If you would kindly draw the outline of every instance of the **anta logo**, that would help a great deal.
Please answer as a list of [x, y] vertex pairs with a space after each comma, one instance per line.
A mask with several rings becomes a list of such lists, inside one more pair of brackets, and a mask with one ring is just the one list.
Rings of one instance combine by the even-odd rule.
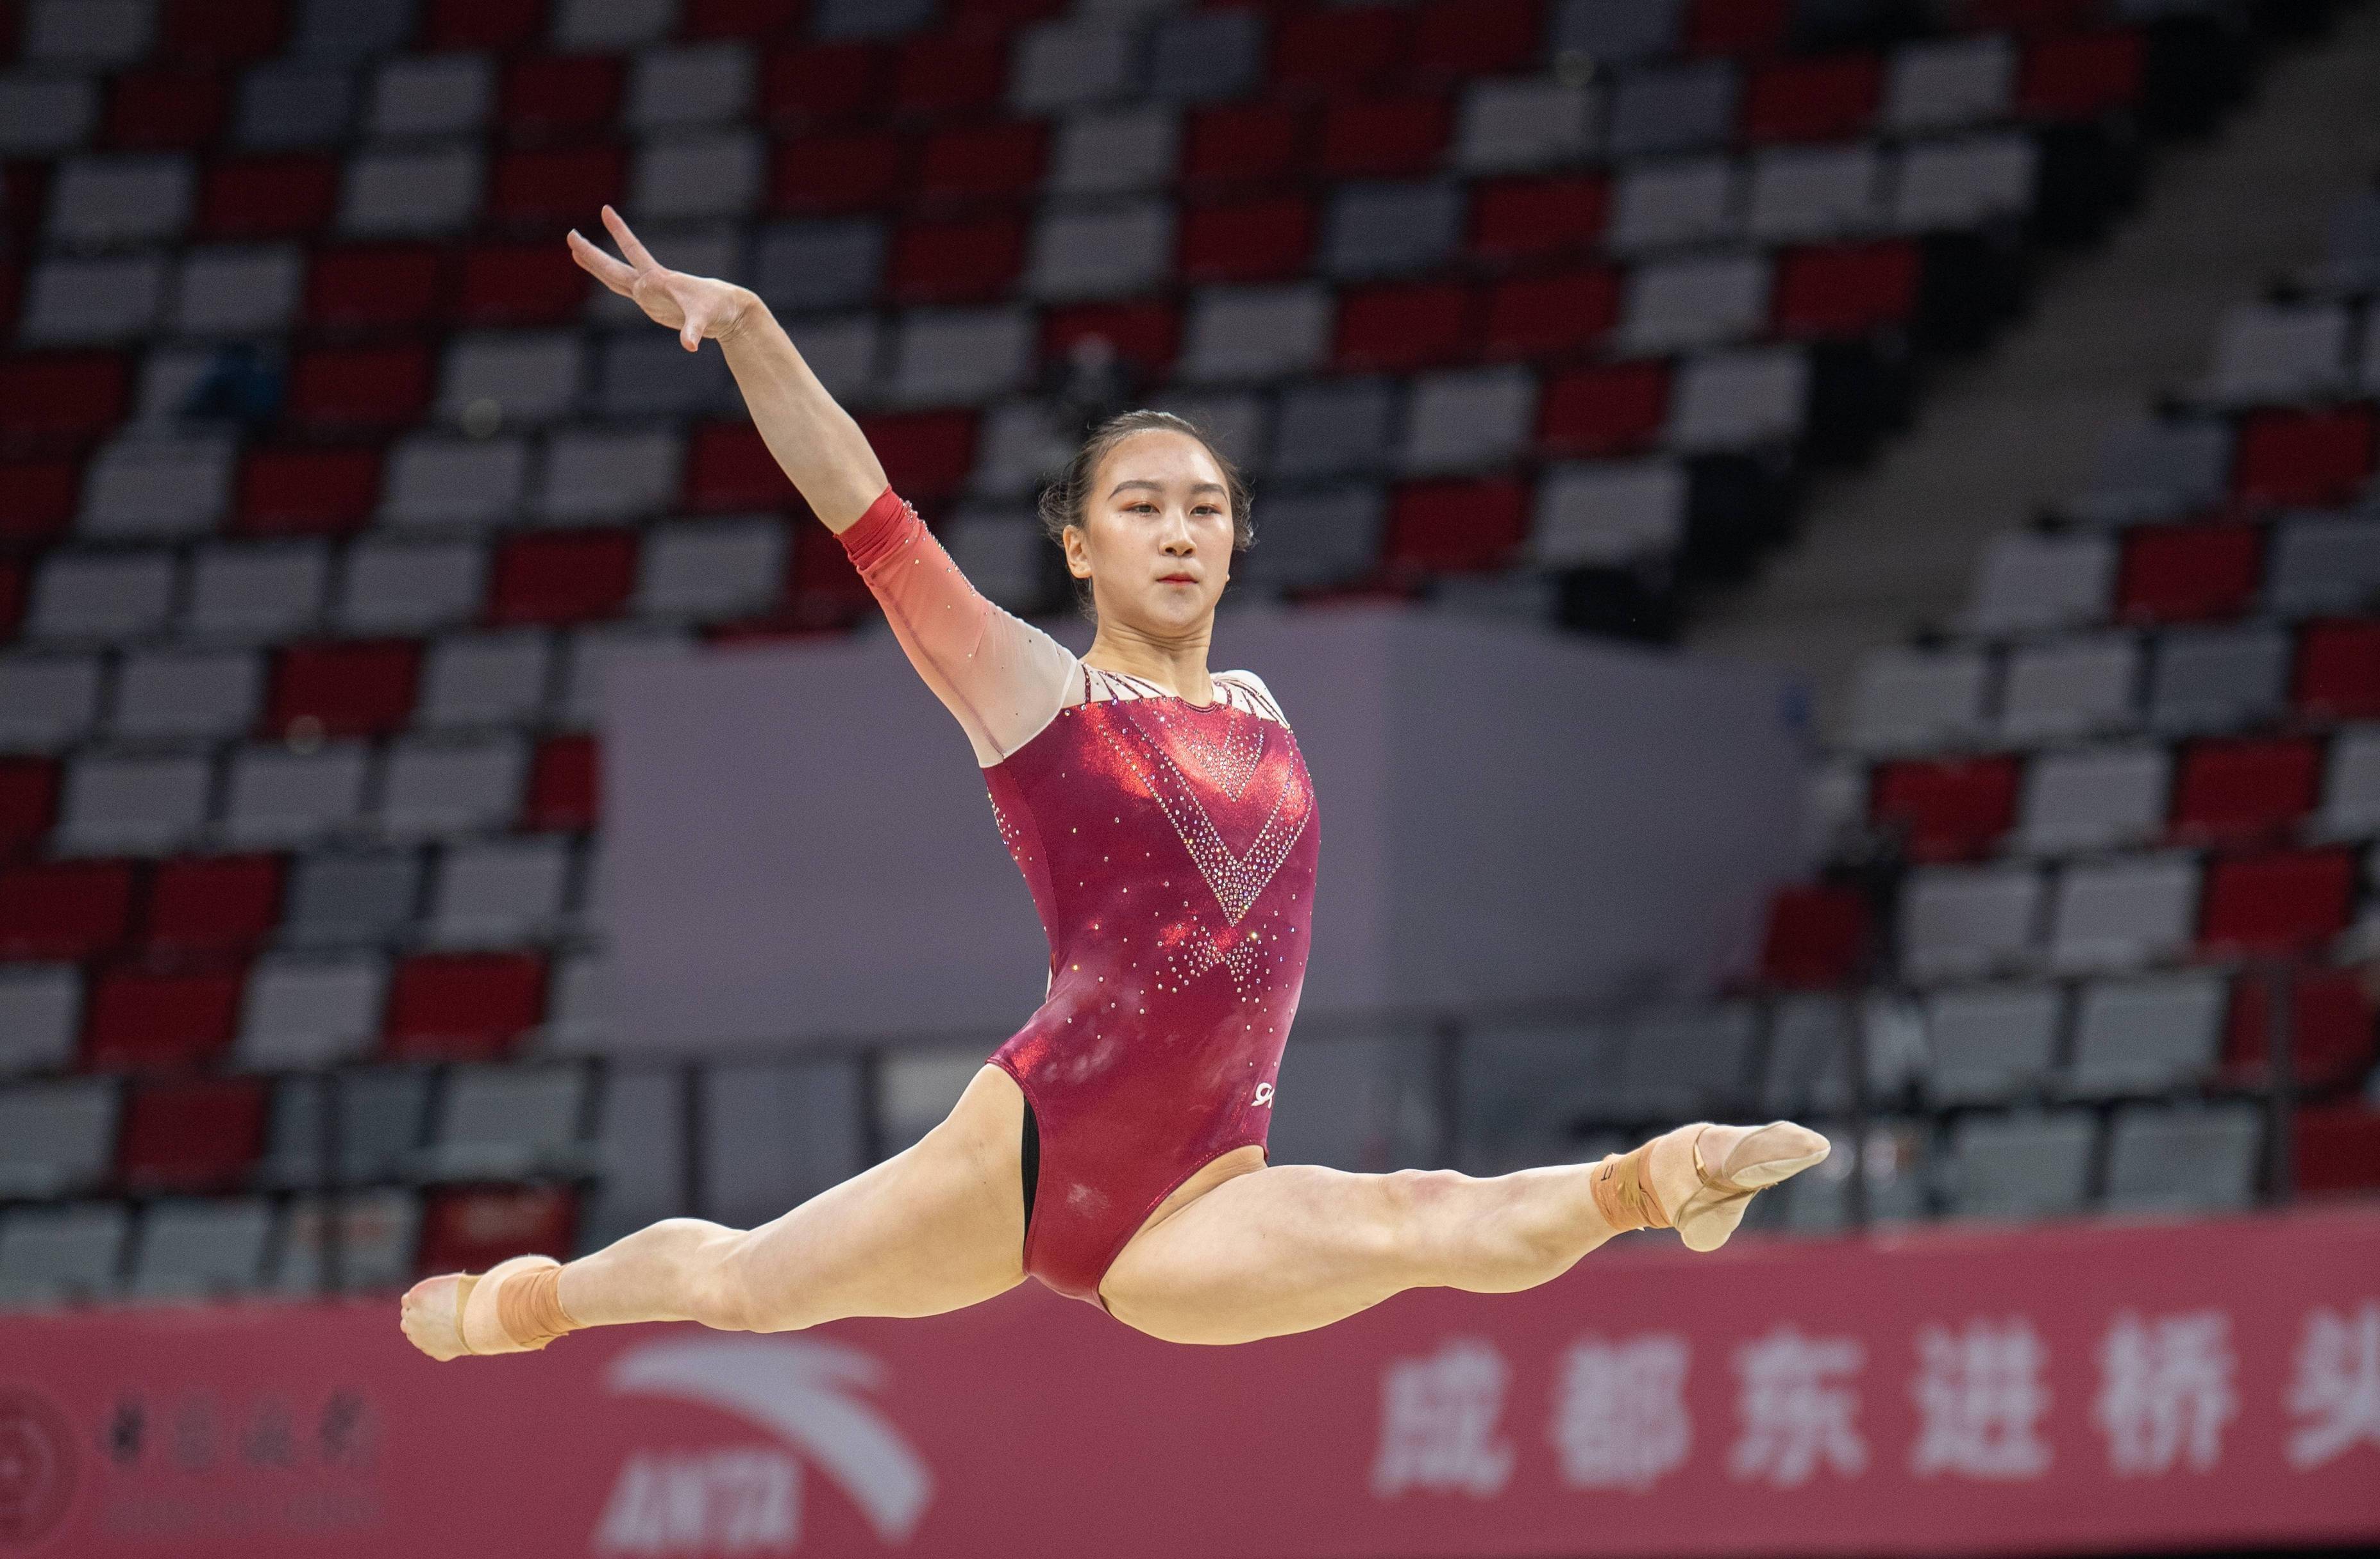
[[590, 1541], [597, 1554], [735, 1555], [793, 1553], [799, 1541], [804, 1461], [824, 1473], [857, 1508], [883, 1543], [906, 1541], [932, 1497], [931, 1472], [906, 1440], [856, 1393], [880, 1384], [882, 1370], [874, 1358], [849, 1348], [810, 1341], [747, 1338], [696, 1339], [652, 1344], [628, 1351], [611, 1365], [606, 1385], [617, 1395], [670, 1397], [719, 1408], [772, 1434], [776, 1444], [690, 1451], [638, 1451], [622, 1468]]
[[1257, 1106], [1269, 1106], [1275, 1096], [1275, 1085], [1270, 1082], [1263, 1082], [1257, 1086], [1252, 1103]]

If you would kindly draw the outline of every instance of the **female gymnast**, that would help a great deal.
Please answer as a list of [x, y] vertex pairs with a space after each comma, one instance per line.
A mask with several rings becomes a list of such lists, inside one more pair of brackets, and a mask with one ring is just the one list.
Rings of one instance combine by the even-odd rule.
[[976, 1304], [1032, 1276], [1159, 1339], [1227, 1345], [1320, 1327], [1418, 1286], [1509, 1293], [1547, 1282], [1622, 1230], [1674, 1227], [1691, 1250], [1714, 1250], [1736, 1229], [1752, 1194], [1822, 1160], [1827, 1140], [1797, 1124], [1684, 1126], [1606, 1160], [1477, 1178], [1448, 1171], [1355, 1174], [1266, 1161], [1276, 1071], [1302, 986], [1314, 911], [1318, 836], [1314, 792], [1291, 728], [1258, 675], [1207, 669], [1214, 614], [1234, 553], [1251, 541], [1248, 496], [1233, 465], [1188, 423], [1160, 413], [1131, 412], [1098, 429], [1043, 501], [1042, 518], [1097, 607], [1096, 640], [1083, 659], [976, 593], [888, 479], [856, 423], [829, 395], [764, 304], [746, 288], [662, 268], [610, 207], [601, 214], [625, 262], [571, 233], [576, 261], [696, 349], [718, 341], [769, 449], [864, 576], [918, 673], [959, 720], [983, 769], [999, 830], [1032, 893], [1051, 949], [1046, 1000], [976, 1075], [946, 1119], [915, 1145], [754, 1230], [670, 1218], [566, 1264], [534, 1255], [418, 1283], [401, 1302], [404, 1333], [435, 1360], [535, 1349], [578, 1327], [687, 1319], [724, 1330], [776, 1332], [856, 1316], [916, 1317]]

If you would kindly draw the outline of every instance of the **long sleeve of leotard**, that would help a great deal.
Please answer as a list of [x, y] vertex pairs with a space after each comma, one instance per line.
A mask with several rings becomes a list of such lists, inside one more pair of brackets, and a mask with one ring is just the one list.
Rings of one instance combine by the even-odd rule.
[[982, 767], [996, 765], [1045, 727], [1060, 708], [1075, 673], [1076, 658], [1051, 636], [1003, 610], [977, 591], [915, 512], [888, 487], [858, 521], [839, 534], [843, 547], [881, 606], [898, 640], [923, 680], [960, 721]]

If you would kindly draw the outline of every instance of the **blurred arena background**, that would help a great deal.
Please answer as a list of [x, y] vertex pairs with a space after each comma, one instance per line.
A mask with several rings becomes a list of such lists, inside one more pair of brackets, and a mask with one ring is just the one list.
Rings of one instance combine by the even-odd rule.
[[[0, 0], [0, 1554], [405, 1554], [482, 1541], [519, 1553], [1431, 1556], [2368, 1550], [2380, 1532], [2380, 8], [2301, 0]], [[1682, 1118], [1799, 1115], [1838, 1143], [1825, 1169], [1766, 1197], [1725, 1266], [1810, 1295], [1803, 1310], [1747, 1316], [1649, 1236], [1524, 1299], [1411, 1295], [1333, 1333], [1223, 1353], [1164, 1348], [1032, 1291], [963, 1316], [764, 1339], [604, 1333], [509, 1365], [434, 1368], [397, 1337], [393, 1297], [417, 1275], [586, 1249], [674, 1214], [755, 1223], [916, 1140], [1032, 1004], [1039, 939], [958, 735], [908, 671], [850, 565], [770, 461], [713, 347], [693, 357], [570, 264], [560, 237], [614, 201], [665, 263], [756, 288], [985, 593], [1087, 646], [1031, 500], [1089, 420], [1142, 403], [1197, 417], [1252, 473], [1259, 543], [1235, 564], [1211, 664], [1256, 668], [1282, 694], [1332, 810], [1315, 969], [1283, 1075], [1277, 1158], [1486, 1171], [1595, 1156]], [[849, 843], [920, 818], [917, 856], [891, 871]]]

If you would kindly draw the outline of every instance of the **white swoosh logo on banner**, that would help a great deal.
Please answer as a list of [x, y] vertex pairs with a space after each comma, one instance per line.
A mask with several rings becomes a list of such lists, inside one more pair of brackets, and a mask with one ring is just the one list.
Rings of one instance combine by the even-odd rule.
[[816, 1342], [697, 1339], [648, 1345], [623, 1355], [611, 1367], [606, 1383], [613, 1393], [674, 1396], [733, 1412], [773, 1432], [820, 1464], [853, 1498], [883, 1541], [900, 1543], [912, 1532], [932, 1494], [932, 1474], [908, 1444], [871, 1408], [849, 1398], [837, 1386], [876, 1387], [883, 1372], [875, 1360], [855, 1350]]

